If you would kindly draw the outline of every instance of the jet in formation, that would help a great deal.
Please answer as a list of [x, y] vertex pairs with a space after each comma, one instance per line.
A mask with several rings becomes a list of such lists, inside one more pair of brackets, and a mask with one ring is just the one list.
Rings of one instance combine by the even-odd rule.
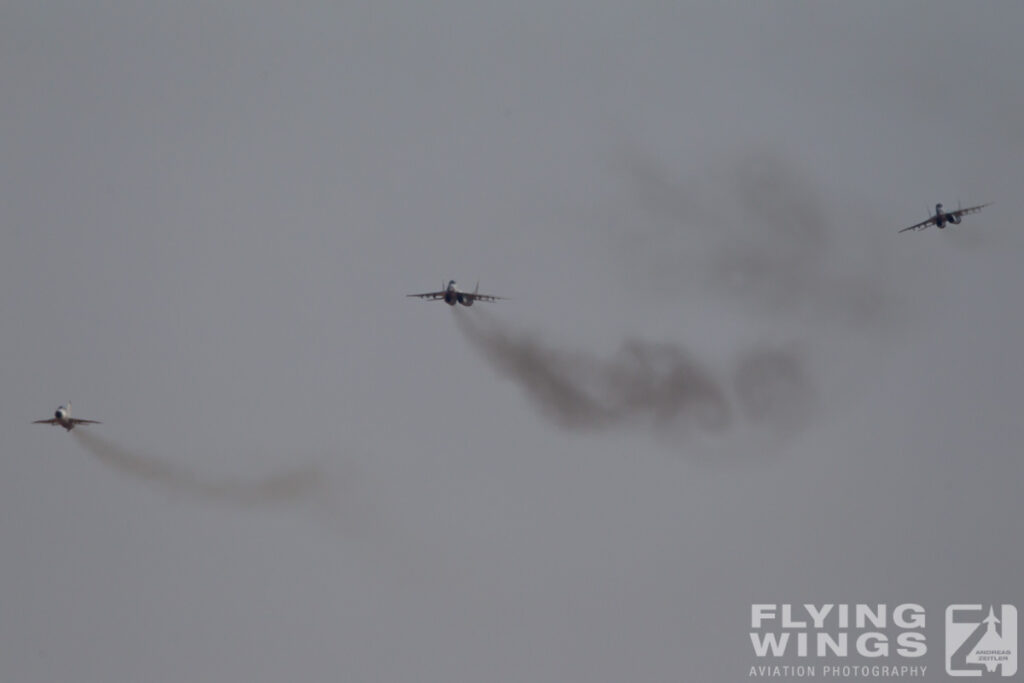
[[962, 216], [974, 213], [989, 205], [989, 203], [965, 208], [958, 208], [956, 211], [944, 212], [942, 203], [937, 203], [935, 209], [935, 213], [928, 219], [917, 224], [899, 230], [900, 233], [908, 231], [913, 231], [922, 230], [932, 225], [942, 229], [948, 224], [957, 225], [961, 223]]
[[479, 301], [492, 302], [504, 299], [504, 297], [488, 295], [478, 293], [479, 282], [473, 292], [465, 292], [459, 289], [455, 281], [451, 279], [447, 285], [439, 291], [406, 295], [409, 297], [415, 297], [431, 301], [438, 300], [442, 300], [452, 306], [459, 304], [466, 306], [472, 306], [475, 301]]
[[34, 424], [44, 424], [57, 425], [63, 427], [68, 431], [72, 430], [75, 426], [82, 424], [100, 424], [100, 422], [94, 420], [71, 418], [71, 403], [69, 400], [66, 405], [59, 406], [55, 413], [54, 418], [34, 421]]

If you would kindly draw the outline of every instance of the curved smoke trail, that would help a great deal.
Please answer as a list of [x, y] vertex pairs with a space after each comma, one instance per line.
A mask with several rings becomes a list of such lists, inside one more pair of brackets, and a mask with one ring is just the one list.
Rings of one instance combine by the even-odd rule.
[[124, 474], [149, 483], [168, 493], [212, 501], [246, 505], [260, 505], [284, 503], [304, 499], [320, 488], [323, 478], [319, 468], [311, 465], [290, 469], [265, 478], [246, 481], [228, 479], [220, 480], [207, 479], [188, 469], [125, 449], [108, 440], [82, 429], [71, 431], [76, 441], [98, 460]]
[[554, 349], [535, 336], [517, 333], [484, 312], [454, 311], [457, 324], [464, 336], [499, 373], [517, 383], [540, 414], [561, 427], [572, 430], [597, 430], [644, 423], [660, 431], [694, 428], [709, 433], [722, 433], [735, 425], [738, 419], [785, 428], [798, 426], [798, 419], [809, 407], [811, 390], [801, 357], [795, 350], [755, 349], [739, 359], [733, 372], [716, 372], [679, 345], [627, 339], [618, 353], [605, 360], [585, 352]]

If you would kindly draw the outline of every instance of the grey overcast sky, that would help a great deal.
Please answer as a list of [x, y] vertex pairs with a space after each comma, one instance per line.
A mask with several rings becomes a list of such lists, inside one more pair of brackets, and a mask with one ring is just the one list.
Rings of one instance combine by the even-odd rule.
[[[755, 660], [748, 638], [751, 602], [919, 602], [929, 609], [927, 666], [942, 671], [942, 611], [949, 602], [1021, 602], [1021, 545], [1024, 240], [1017, 215], [1024, 178], [1024, 5], [1018, 2], [336, 2], [11, 2], [0, 6], [0, 679], [14, 681], [736, 681]], [[512, 300], [460, 310], [404, 298], [451, 279]], [[897, 235], [937, 202], [995, 203], [952, 229]], [[29, 424], [71, 398], [76, 416], [104, 422], [81, 433]], [[711, 397], [720, 419], [701, 414], [696, 396]]]

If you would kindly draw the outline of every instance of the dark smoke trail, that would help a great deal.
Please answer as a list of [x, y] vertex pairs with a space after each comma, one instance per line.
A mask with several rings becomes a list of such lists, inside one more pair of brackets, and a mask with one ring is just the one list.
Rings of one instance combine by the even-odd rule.
[[663, 433], [694, 427], [707, 433], [721, 433], [735, 426], [741, 419], [750, 425], [765, 426], [782, 433], [792, 433], [804, 425], [812, 407], [813, 390], [804, 365], [805, 357], [793, 348], [756, 348], [740, 356], [733, 369], [716, 373], [678, 345], [637, 340], [626, 340], [619, 352], [606, 361], [584, 352], [553, 349], [535, 337], [514, 332], [483, 311], [470, 312], [453, 310], [460, 331], [498, 372], [517, 383], [542, 416], [569, 430], [601, 430], [627, 425], [646, 424]]
[[582, 352], [568, 352], [549, 348], [540, 341], [522, 334], [514, 334], [484, 313], [456, 311], [455, 316], [460, 329], [466, 337], [499, 372], [518, 383], [543, 415], [568, 430], [602, 429], [643, 421], [659, 429], [692, 425], [706, 431], [717, 432], [729, 427], [734, 417], [724, 389], [711, 372], [680, 347], [668, 344], [657, 344], [636, 340], [626, 342], [612, 359], [602, 360]]
[[274, 504], [301, 500], [307, 497], [320, 487], [322, 480], [321, 472], [314, 466], [295, 468], [261, 479], [251, 481], [223, 480], [208, 480], [193, 472], [150, 457], [131, 452], [85, 430], [80, 429], [72, 432], [72, 436], [92, 455], [102, 462], [131, 477], [149, 482], [168, 493], [192, 497], [209, 501], [248, 505]]

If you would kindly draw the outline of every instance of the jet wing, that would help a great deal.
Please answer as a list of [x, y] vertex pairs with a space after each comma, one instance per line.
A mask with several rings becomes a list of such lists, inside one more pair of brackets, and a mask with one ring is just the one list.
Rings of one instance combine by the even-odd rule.
[[70, 418], [66, 421], [73, 425], [84, 424], [101, 424], [101, 422], [93, 420], [73, 418]]
[[931, 225], [935, 224], [936, 218], [932, 217], [920, 223], [902, 229], [898, 231], [900, 233], [908, 231], [925, 229]]
[[434, 300], [443, 299], [446, 293], [443, 289], [442, 291], [414, 294], [408, 294], [407, 297], [412, 297], [419, 298], [427, 300]]
[[56, 425], [60, 422], [55, 418], [50, 418], [52, 419], [34, 421], [33, 424], [45, 424]]
[[990, 203], [985, 204], [979, 205], [956, 210], [957, 211], [950, 212], [949, 211], [950, 215], [958, 217], [965, 215], [971, 214], [979, 211], [986, 206], [990, 205]]
[[468, 293], [464, 292], [461, 293], [462, 297], [473, 301], [478, 301], [493, 302], [506, 299], [504, 297], [473, 293]]

